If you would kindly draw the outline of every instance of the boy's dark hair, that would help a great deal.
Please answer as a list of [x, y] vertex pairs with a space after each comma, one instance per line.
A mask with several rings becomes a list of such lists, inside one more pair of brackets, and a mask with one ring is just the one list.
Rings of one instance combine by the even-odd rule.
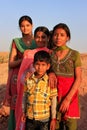
[[34, 58], [34, 65], [37, 61], [46, 62], [47, 64], [51, 64], [51, 58], [48, 52], [47, 52], [43, 50], [41, 51], [39, 51], [35, 53]]

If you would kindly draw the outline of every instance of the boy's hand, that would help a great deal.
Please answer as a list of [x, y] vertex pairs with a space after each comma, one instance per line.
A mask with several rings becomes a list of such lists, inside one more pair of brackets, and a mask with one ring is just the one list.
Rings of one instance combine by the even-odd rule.
[[50, 130], [55, 130], [56, 126], [56, 119], [52, 119], [50, 125]]

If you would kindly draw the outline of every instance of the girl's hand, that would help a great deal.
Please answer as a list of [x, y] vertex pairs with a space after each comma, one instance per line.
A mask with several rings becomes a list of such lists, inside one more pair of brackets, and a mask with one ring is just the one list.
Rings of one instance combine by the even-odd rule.
[[27, 121], [26, 120], [26, 116], [23, 112], [21, 118], [22, 123], [23, 122]]
[[25, 80], [30, 78], [33, 73], [31, 72], [27, 72], [25, 78]]
[[59, 111], [63, 113], [66, 113], [64, 112], [68, 111], [70, 102], [71, 101], [67, 99], [67, 96], [62, 102], [60, 106], [60, 107]]
[[8, 106], [2, 105], [2, 107], [0, 109], [0, 117], [3, 116], [9, 116], [10, 114], [10, 107]]
[[67, 99], [67, 96], [62, 102], [60, 106], [59, 112], [60, 111], [62, 113], [66, 113], [64, 112], [68, 111], [69, 105], [70, 104], [70, 100]]
[[49, 85], [52, 89], [53, 88], [57, 87], [57, 79], [55, 73], [52, 72], [48, 74], [49, 76]]

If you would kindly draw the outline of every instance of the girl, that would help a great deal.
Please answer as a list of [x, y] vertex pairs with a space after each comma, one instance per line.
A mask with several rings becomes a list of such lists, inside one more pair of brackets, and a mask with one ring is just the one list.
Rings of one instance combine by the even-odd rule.
[[[23, 128], [22, 130], [26, 128], [22, 127], [24, 125], [22, 124], [21, 123], [22, 107], [22, 105], [23, 91], [25, 76], [25, 75], [28, 71], [27, 78], [29, 73], [31, 75], [32, 72], [34, 72], [34, 69], [32, 64], [33, 64], [34, 55], [37, 51], [44, 50], [48, 52], [49, 52], [49, 48], [48, 50], [47, 46], [49, 39], [49, 31], [47, 27], [43, 26], [40, 26], [36, 28], [34, 32], [34, 38], [36, 42], [37, 46], [37, 48], [32, 50], [26, 50], [24, 54], [24, 56], [19, 72], [18, 76], [18, 80], [17, 84], [18, 88], [17, 87], [18, 94], [16, 106], [16, 122], [17, 122], [16, 126], [16, 130], [19, 130], [21, 126], [21, 128]], [[49, 82], [51, 79], [53, 78], [51, 78], [50, 78]], [[51, 85], [52, 87], [52, 83], [51, 81]], [[57, 80], [55, 79], [54, 79], [55, 77], [53, 79], [55, 80]], [[53, 84], [54, 82], [56, 83], [54, 80]], [[20, 108], [19, 106], [20, 104]]]
[[9, 119], [8, 130], [15, 130], [15, 109], [17, 94], [17, 77], [19, 70], [23, 57], [24, 51], [27, 49], [32, 49], [36, 48], [36, 45], [34, 40], [33, 39], [32, 32], [33, 24], [32, 19], [28, 16], [22, 16], [19, 20], [19, 27], [22, 34], [22, 38], [17, 38], [13, 39], [11, 47], [11, 49], [9, 57], [9, 71], [7, 84], [7, 88], [4, 103], [3, 101], [3, 105], [1, 109], [2, 109], [2, 114], [4, 110], [5, 115], [9, 114], [7, 112], [9, 106], [10, 108], [10, 115]]
[[[61, 119], [62, 117], [60, 124], [60, 130], [63, 130], [66, 126], [66, 130], [77, 130], [77, 120], [80, 116], [79, 106], [78, 95], [78, 91], [81, 81], [81, 64], [80, 55], [78, 51], [72, 49], [67, 46], [67, 42], [70, 40], [71, 36], [70, 31], [67, 25], [63, 23], [58, 23], [53, 29], [53, 33], [52, 40], [55, 46], [51, 55], [52, 61], [52, 67], [57, 77], [58, 85], [58, 100], [59, 106], [58, 104], [59, 111], [61, 114]], [[64, 125], [65, 123], [65, 126]]]

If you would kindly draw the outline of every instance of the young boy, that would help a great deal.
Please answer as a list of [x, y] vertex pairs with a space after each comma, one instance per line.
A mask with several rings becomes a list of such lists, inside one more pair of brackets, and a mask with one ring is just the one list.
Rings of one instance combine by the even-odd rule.
[[[51, 61], [49, 53], [45, 51], [39, 51], [35, 53], [34, 57], [34, 61], [33, 63], [35, 70], [34, 74], [29, 78], [26, 79], [24, 88], [23, 103], [22, 107], [23, 113], [22, 118], [21, 116], [21, 121], [24, 122], [26, 118], [26, 130], [37, 130], [35, 129], [39, 128], [39, 130], [48, 130], [49, 122], [51, 117], [50, 128], [50, 130], [55, 130], [56, 120], [56, 105], [57, 89], [56, 87], [52, 89], [50, 87], [48, 84], [48, 80], [47, 70], [49, 70]], [[50, 106], [51, 108], [51, 115], [50, 112]]]

